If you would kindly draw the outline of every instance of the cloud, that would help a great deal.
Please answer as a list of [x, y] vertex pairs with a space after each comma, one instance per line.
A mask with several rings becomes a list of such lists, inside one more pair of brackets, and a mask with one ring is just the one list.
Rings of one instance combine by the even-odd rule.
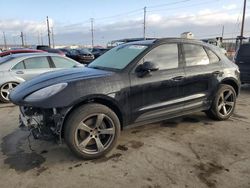
[[[35, 33], [42, 32], [46, 31], [47, 27], [46, 22], [41, 22], [29, 20], [18, 20], [10, 19], [8, 20], [0, 20], [0, 26], [1, 30], [5, 31], [6, 33], [11, 32], [11, 33], [16, 32], [20, 33], [19, 32], [21, 31], [34, 34]], [[50, 19], [50, 26], [53, 26], [53, 20]]]
[[[148, 14], [146, 23], [147, 29], [147, 34], [151, 36], [156, 37], [179, 36], [180, 33], [187, 31], [196, 31], [198, 35], [208, 35], [212, 33], [220, 33], [221, 27], [223, 25], [227, 25], [226, 29], [234, 32], [235, 24], [237, 23], [239, 15], [230, 10], [225, 11], [224, 9], [234, 7], [232, 6], [226, 6], [228, 7], [218, 10], [204, 9], [193, 13], [187, 12], [178, 13], [171, 16], [164, 16], [160, 14]], [[103, 21], [94, 23], [94, 33], [96, 42], [105, 43], [112, 40], [129, 37], [141, 37], [143, 29], [143, 16], [131, 18], [130, 17], [111, 22], [107, 22]], [[50, 20], [50, 25], [54, 25], [55, 41], [61, 44], [91, 44], [90, 22], [77, 23], [67, 24], [53, 20]], [[1, 30], [10, 35], [16, 33], [20, 34], [20, 31], [24, 31], [30, 39], [30, 42], [37, 41], [37, 34], [40, 30], [45, 35], [47, 31], [46, 21], [41, 22], [28, 20], [23, 21], [19, 20], [0, 20], [0, 26]], [[249, 30], [248, 22], [246, 20], [246, 30]], [[247, 14], [245, 19], [249, 19], [249, 14]]]
[[235, 4], [228, 4], [230, 5], [225, 5], [224, 4], [223, 9], [228, 10], [233, 10], [237, 8], [237, 5]]

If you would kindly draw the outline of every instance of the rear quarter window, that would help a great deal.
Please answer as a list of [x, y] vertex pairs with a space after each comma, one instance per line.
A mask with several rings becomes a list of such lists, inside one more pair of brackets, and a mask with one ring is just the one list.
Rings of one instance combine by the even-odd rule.
[[217, 63], [221, 60], [220, 59], [213, 51], [208, 48], [205, 48], [209, 58], [209, 62], [210, 64]]
[[188, 67], [190, 66], [205, 65], [209, 64], [209, 59], [207, 54], [203, 46], [195, 44], [185, 44], [184, 42], [183, 47], [184, 53], [186, 65]]

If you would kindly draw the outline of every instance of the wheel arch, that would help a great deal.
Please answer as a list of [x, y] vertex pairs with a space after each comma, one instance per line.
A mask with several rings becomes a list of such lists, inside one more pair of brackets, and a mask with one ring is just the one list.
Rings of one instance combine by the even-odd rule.
[[62, 138], [64, 133], [65, 127], [65, 123], [67, 119], [73, 111], [74, 111], [79, 107], [86, 104], [91, 103], [96, 103], [104, 105], [108, 107], [112, 110], [114, 111], [114, 112], [117, 116], [119, 120], [121, 125], [121, 129], [123, 129], [123, 125], [125, 124], [124, 119], [124, 114], [121, 108], [115, 100], [110, 97], [102, 95], [97, 95], [93, 96], [94, 95], [86, 97], [83, 99], [82, 99], [74, 104], [65, 114], [64, 119], [62, 123], [61, 132], [61, 136]]
[[240, 86], [237, 81], [233, 78], [226, 78], [222, 80], [221, 83], [221, 84], [225, 84], [229, 85], [233, 87], [235, 91], [237, 96], [239, 95], [240, 90]]

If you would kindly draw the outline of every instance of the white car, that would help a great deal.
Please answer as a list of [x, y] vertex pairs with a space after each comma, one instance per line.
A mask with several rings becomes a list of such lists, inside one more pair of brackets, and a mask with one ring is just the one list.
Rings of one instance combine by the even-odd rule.
[[28, 53], [26, 54], [14, 54], [4, 57], [0, 58], [0, 101], [5, 103], [9, 102], [9, 94], [11, 90], [19, 84], [36, 76], [45, 72], [54, 71], [67, 68], [84, 67], [83, 65], [71, 59], [56, 54], [50, 53]]

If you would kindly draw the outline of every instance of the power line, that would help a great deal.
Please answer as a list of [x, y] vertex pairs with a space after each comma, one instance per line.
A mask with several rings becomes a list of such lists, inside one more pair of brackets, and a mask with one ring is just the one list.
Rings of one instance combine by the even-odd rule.
[[107, 19], [120, 17], [126, 15], [128, 15], [134, 13], [142, 12], [143, 9], [136, 9], [131, 11], [125, 12], [111, 16], [104, 17], [100, 18], [95, 18], [95, 20], [106, 20]]
[[176, 7], [172, 8], [169, 8], [165, 9], [167, 8], [162, 9], [150, 10], [147, 12], [156, 12], [170, 10], [174, 10], [184, 8], [196, 6], [198, 6], [211, 3], [211, 2], [215, 2], [210, 0], [208, 1], [207, 1], [200, 3], [195, 3], [183, 6]]
[[215, 11], [217, 12], [213, 12], [205, 14], [201, 14], [193, 15], [182, 17], [165, 17], [168, 18], [170, 21], [170, 19], [173, 20], [180, 20], [190, 18], [199, 17], [203, 17], [211, 15], [220, 14], [227, 13], [230, 11]]
[[162, 4], [152, 6], [148, 6], [148, 8], [151, 8], [149, 9], [160, 7], [173, 5], [178, 4], [185, 3], [190, 1], [192, 0], [182, 0], [180, 1], [174, 2]]
[[[126, 15], [127, 16], [131, 14], [136, 14], [134, 13], [138, 14], [142, 12], [143, 10], [144, 12], [144, 8], [142, 9], [137, 9], [125, 12], [111, 16], [104, 17], [100, 18], [96, 18], [94, 19], [98, 21], [101, 20], [105, 20], [115, 18]], [[149, 6], [149, 8], [154, 9], [152, 8], [167, 6], [178, 4], [183, 3], [190, 1], [192, 0], [182, 0], [180, 1], [169, 3], [161, 4], [159, 5]]]

